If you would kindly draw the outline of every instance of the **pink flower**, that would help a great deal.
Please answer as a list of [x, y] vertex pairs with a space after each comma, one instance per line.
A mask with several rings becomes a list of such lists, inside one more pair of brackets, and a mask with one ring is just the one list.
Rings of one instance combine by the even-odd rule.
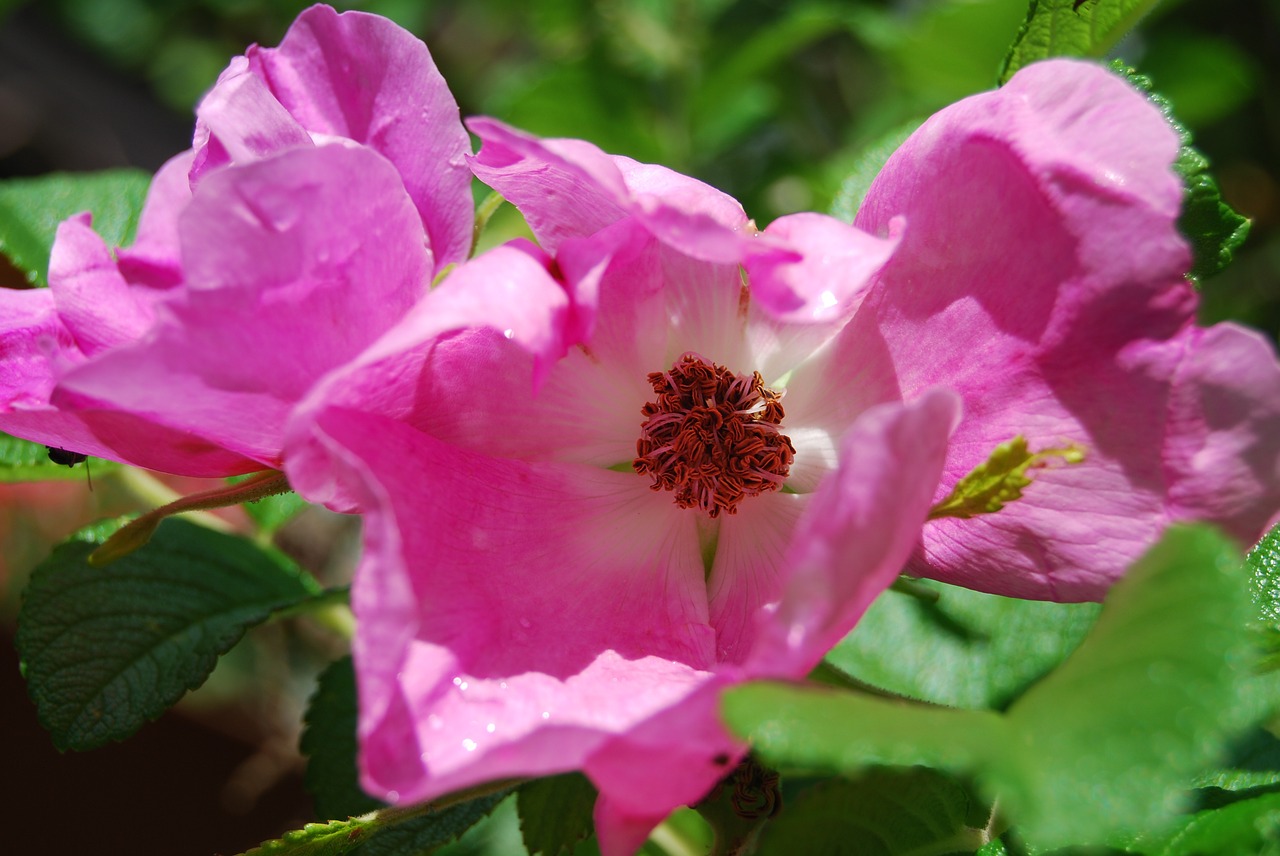
[[1084, 461], [1040, 469], [1022, 496], [994, 515], [928, 523], [916, 568], [969, 585], [1039, 597], [1095, 598], [1170, 521], [1207, 518], [1252, 538], [1277, 505], [1280, 385], [1275, 359], [1258, 336], [1234, 327], [1194, 328], [1185, 246], [1175, 230], [1180, 188], [1169, 168], [1178, 143], [1156, 110], [1124, 83], [1092, 65], [1055, 61], [1024, 70], [1005, 89], [971, 98], [933, 117], [886, 166], [853, 228], [817, 215], [792, 215], [757, 233], [733, 200], [685, 176], [604, 154], [581, 140], [538, 140], [487, 119], [470, 124], [484, 145], [472, 168], [524, 212], [542, 246], [506, 245], [459, 268], [379, 343], [318, 386], [290, 424], [288, 476], [306, 496], [365, 511], [365, 554], [354, 585], [362, 781], [374, 795], [413, 803], [486, 780], [583, 769], [600, 790], [596, 824], [605, 856], [630, 852], [673, 806], [698, 801], [744, 752], [715, 716], [719, 689], [751, 677], [803, 677], [909, 560], [929, 508], [1000, 444], [1021, 434], [1033, 449], [1080, 447]]
[[60, 225], [50, 263], [50, 289], [0, 294], [0, 430], [53, 446], [181, 474], [211, 476], [279, 467], [285, 419], [318, 378], [354, 357], [389, 328], [423, 295], [434, 275], [469, 252], [473, 216], [466, 156], [471, 148], [455, 103], [423, 43], [383, 18], [317, 6], [301, 14], [278, 49], [253, 48], [234, 60], [199, 107], [195, 147], [162, 167], [150, 189], [135, 245], [112, 253], [90, 227], [89, 214], [73, 217]]

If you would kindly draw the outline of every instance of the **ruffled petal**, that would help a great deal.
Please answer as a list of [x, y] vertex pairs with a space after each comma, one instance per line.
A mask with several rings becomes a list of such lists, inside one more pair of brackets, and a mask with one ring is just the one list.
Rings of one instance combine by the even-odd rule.
[[197, 116], [211, 137], [216, 139], [225, 158], [207, 159], [190, 176], [193, 187], [210, 168], [224, 166], [228, 163], [249, 163], [295, 147], [308, 147], [312, 145], [311, 137], [280, 103], [260, 78], [248, 72], [247, 62], [241, 73], [224, 76], [197, 106]]
[[187, 287], [159, 305], [157, 323], [149, 335], [133, 345], [119, 347], [73, 369], [61, 381], [68, 398], [54, 397], [54, 404], [70, 405], [75, 398], [90, 398], [112, 409], [137, 413], [179, 430], [187, 430], [269, 466], [278, 466], [285, 419], [292, 408], [326, 372], [352, 359], [403, 316], [424, 292], [429, 274], [421, 224], [393, 169], [382, 157], [367, 150], [333, 146], [289, 151], [279, 157], [208, 174], [181, 220], [181, 234]]
[[464, 161], [471, 147], [455, 101], [423, 41], [383, 17], [359, 12], [337, 13], [329, 6], [315, 5], [300, 14], [277, 49], [252, 47], [247, 53], [249, 69], [264, 81], [276, 99], [310, 133], [347, 138], [375, 149], [395, 165], [427, 231], [436, 272], [468, 257], [473, 229], [471, 174]]
[[[898, 216], [906, 220], [900, 245], [842, 337], [853, 338], [873, 328], [884, 349], [865, 355], [864, 373], [894, 378], [907, 399], [934, 384], [948, 385], [964, 396], [964, 419], [955, 433], [937, 500], [1002, 442], [1025, 435], [1033, 452], [1071, 447], [1084, 449], [1085, 461], [1040, 469], [1021, 498], [999, 512], [968, 520], [938, 520], [927, 526], [924, 552], [911, 571], [1005, 595], [1065, 600], [1096, 599], [1187, 505], [1188, 495], [1165, 460], [1165, 448], [1179, 448], [1183, 429], [1195, 447], [1200, 429], [1179, 416], [1176, 390], [1183, 352], [1192, 347], [1195, 296], [1183, 277], [1190, 255], [1176, 228], [1182, 186], [1169, 168], [1179, 142], [1158, 110], [1124, 82], [1093, 64], [1055, 60], [1023, 69], [1005, 88], [960, 102], [934, 116], [895, 153], [873, 185], [856, 222], [873, 233], [888, 234]], [[1240, 519], [1212, 518], [1236, 532], [1247, 531], [1275, 508], [1275, 465], [1250, 461], [1264, 470], [1252, 479], [1251, 496], [1263, 506]], [[1272, 411], [1275, 392], [1261, 383], [1236, 386], [1234, 414]], [[1211, 493], [1216, 488], [1203, 479], [1185, 483]]]
[[89, 358], [115, 346], [132, 343], [148, 329], [154, 318], [153, 300], [141, 290], [130, 288], [117, 268], [115, 261], [102, 239], [91, 229], [91, 215], [81, 214], [59, 224], [52, 250], [49, 269], [50, 288], [60, 319], [74, 338], [81, 354]]
[[950, 432], [959, 417], [960, 400], [948, 390], [931, 390], [907, 405], [887, 404], [870, 409], [856, 420], [840, 443], [840, 464], [812, 497], [795, 530], [782, 564], [786, 574], [776, 601], [756, 613], [756, 641], [743, 667], [748, 675], [793, 678], [806, 674], [837, 641], [850, 631], [872, 601], [898, 576], [917, 541], [940, 475]]
[[195, 155], [194, 151], [188, 150], [172, 158], [163, 165], [152, 180], [141, 215], [134, 245], [116, 250], [119, 270], [129, 283], [160, 289], [167, 289], [183, 281], [178, 231], [180, 212], [189, 204], [192, 195], [189, 177]]
[[355, 653], [361, 698], [361, 762], [365, 785], [374, 793], [412, 802], [488, 779], [579, 769], [606, 741], [685, 699], [709, 679], [714, 660], [695, 521], [632, 475], [567, 465], [535, 464], [495, 459], [447, 445], [402, 423], [370, 414], [334, 409], [320, 413], [314, 424], [333, 456], [335, 470], [365, 507], [365, 552], [351, 596], [359, 622]]

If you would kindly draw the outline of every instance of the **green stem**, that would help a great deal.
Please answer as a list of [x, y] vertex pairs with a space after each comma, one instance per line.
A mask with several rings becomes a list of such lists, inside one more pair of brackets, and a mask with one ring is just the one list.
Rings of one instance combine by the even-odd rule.
[[162, 520], [175, 514], [226, 507], [289, 491], [290, 487], [284, 474], [273, 469], [255, 474], [238, 483], [179, 498], [135, 519], [117, 531], [90, 555], [88, 561], [91, 566], [100, 567], [131, 553], [146, 544]]
[[496, 191], [492, 191], [483, 199], [477, 208], [474, 224], [471, 256], [475, 253], [481, 237], [493, 215], [506, 200]]

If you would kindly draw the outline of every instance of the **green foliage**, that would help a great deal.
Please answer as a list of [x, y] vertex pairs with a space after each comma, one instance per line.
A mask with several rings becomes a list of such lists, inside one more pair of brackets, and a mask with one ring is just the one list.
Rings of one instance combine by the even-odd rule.
[[1003, 708], [1032, 682], [1047, 673], [1077, 647], [1098, 615], [1097, 603], [1066, 604], [1005, 598], [921, 579], [915, 585], [936, 595], [935, 601], [889, 591], [876, 600], [852, 633], [829, 654], [826, 660], [848, 674], [898, 694], [947, 705], [971, 708]]
[[522, 836], [529, 853], [553, 856], [573, 851], [577, 844], [593, 834], [593, 811], [597, 793], [594, 787], [586, 777], [578, 773], [568, 773], [534, 781], [522, 786], [518, 793], [517, 802]]
[[306, 786], [314, 798], [317, 815], [322, 818], [335, 819], [364, 814], [385, 806], [382, 802], [366, 794], [359, 785], [356, 761], [357, 749], [356, 735], [357, 709], [356, 687], [352, 659], [348, 656], [334, 662], [322, 673], [308, 707], [300, 747], [308, 762], [305, 776]]
[[1280, 524], [1270, 530], [1247, 555], [1246, 564], [1250, 572], [1254, 599], [1261, 620], [1273, 628], [1280, 629]]
[[92, 211], [94, 229], [101, 235], [109, 247], [129, 244], [132, 240], [150, 180], [146, 172], [130, 169], [119, 169], [90, 174], [52, 174], [35, 178], [0, 180], [0, 250], [17, 268], [25, 273], [28, 283], [39, 286], [47, 285], [48, 262], [57, 226], [62, 220], [81, 212]]
[[1158, 830], [1176, 809], [1181, 787], [1219, 753], [1228, 737], [1246, 725], [1241, 700], [1248, 643], [1244, 571], [1229, 542], [1208, 527], [1175, 527], [1115, 585], [1092, 631], [1072, 656], [1013, 703], [1006, 714], [926, 707], [853, 694], [766, 684], [730, 691], [723, 708], [728, 725], [749, 738], [766, 759], [795, 768], [856, 772], [876, 763], [922, 764], [975, 774], [1000, 801], [1027, 840], [1039, 846], [1101, 843], [1112, 830]]
[[1004, 61], [999, 78], [1001, 84], [1008, 81], [1016, 71], [1035, 61], [1057, 56], [1104, 57], [1118, 41], [1157, 5], [1158, 0], [1032, 0], [1026, 19]]
[[[50, 460], [46, 446], [0, 433], [0, 483], [28, 482], [72, 479], [83, 480], [87, 478], [84, 465], [69, 466], [57, 464]], [[118, 468], [118, 463], [94, 458], [89, 465], [93, 472], [106, 473]]]
[[1280, 849], [1280, 793], [1270, 793], [1230, 804], [1221, 808], [1198, 812], [1179, 822], [1173, 830], [1162, 836], [1139, 839], [1128, 847], [1129, 852], [1140, 853], [1144, 856], [1253, 856], [1276, 856]]
[[867, 856], [921, 856], [928, 854], [971, 853], [986, 841], [983, 831], [969, 827], [966, 822], [970, 808], [970, 796], [959, 783], [944, 774], [922, 767], [873, 769], [852, 780], [830, 780], [814, 786], [786, 805], [786, 810], [764, 828], [757, 853], [761, 856], [785, 856], [796, 853], [836, 856], [847, 852]]
[[405, 809], [391, 808], [344, 821], [310, 824], [247, 851], [243, 856], [411, 856], [423, 856], [452, 841], [480, 821], [510, 793], [506, 789], [497, 792], [461, 800], [438, 809], [418, 806]]
[[206, 680], [218, 657], [232, 647], [248, 628], [266, 619], [275, 611], [316, 595], [319, 590], [313, 579], [247, 541], [173, 518], [162, 525], [147, 549], [126, 557], [108, 569], [92, 569], [85, 561], [103, 535], [99, 530], [91, 540], [74, 539], [62, 545], [34, 571], [21, 608], [17, 641], [29, 690], [40, 720], [59, 749], [87, 750], [128, 736]]

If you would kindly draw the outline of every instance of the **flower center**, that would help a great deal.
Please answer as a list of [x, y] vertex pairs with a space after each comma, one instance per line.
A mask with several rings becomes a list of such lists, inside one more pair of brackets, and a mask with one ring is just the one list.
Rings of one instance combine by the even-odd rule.
[[780, 488], [788, 475], [795, 451], [790, 439], [779, 431], [784, 414], [779, 393], [764, 387], [760, 373], [735, 375], [726, 368], [686, 352], [669, 371], [650, 373], [647, 378], [657, 397], [642, 407], [643, 422], [633, 467], [637, 473], [653, 477], [652, 489], [674, 491], [676, 504], [683, 508], [699, 508], [715, 519], [723, 512], [733, 515], [743, 498]]

